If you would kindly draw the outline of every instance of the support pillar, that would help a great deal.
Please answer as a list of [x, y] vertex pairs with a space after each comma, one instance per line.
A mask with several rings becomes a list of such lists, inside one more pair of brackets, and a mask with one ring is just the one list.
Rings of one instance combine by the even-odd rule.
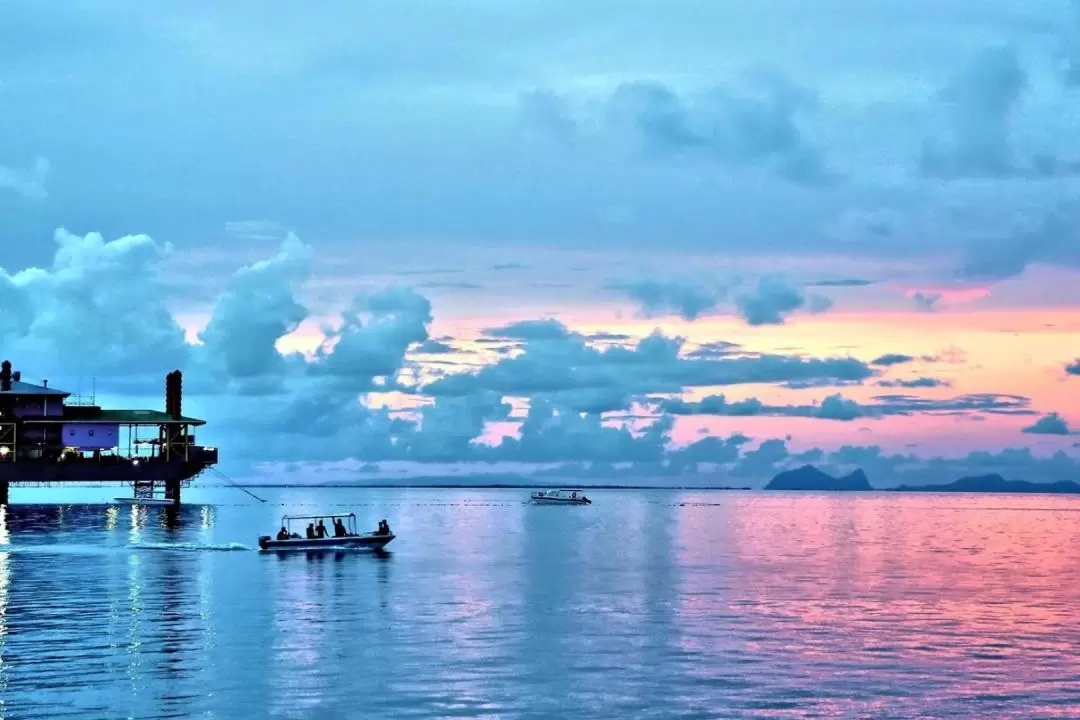
[[7, 506], [9, 503], [9, 481], [0, 481], [0, 506]]
[[178, 479], [174, 480], [165, 480], [165, 497], [167, 500], [171, 500], [174, 506], [179, 506], [181, 498], [181, 481]]

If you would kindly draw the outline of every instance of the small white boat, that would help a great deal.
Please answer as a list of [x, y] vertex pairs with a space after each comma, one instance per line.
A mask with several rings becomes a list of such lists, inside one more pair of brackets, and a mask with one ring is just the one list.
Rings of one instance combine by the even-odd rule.
[[535, 491], [531, 494], [531, 498], [534, 503], [541, 504], [578, 505], [588, 505], [592, 502], [581, 490], [573, 489], [550, 489], [546, 490]]
[[139, 506], [169, 506], [174, 505], [174, 501], [164, 498], [142, 497], [143, 498], [136, 497], [132, 498], [128, 497], [117, 497], [112, 500], [118, 504], [122, 505]]
[[[283, 532], [279, 531], [278, 536], [259, 536], [258, 543], [261, 551], [287, 551], [300, 550], [305, 551], [320, 550], [361, 549], [380, 551], [396, 537], [383, 522], [379, 531], [361, 534], [356, 532], [356, 515], [351, 512], [347, 515], [283, 516], [281, 525]], [[309, 521], [309, 525], [328, 520], [330, 524], [325, 537], [310, 537], [294, 532], [292, 526], [294, 522]], [[345, 534], [335, 534], [335, 528], [340, 519]]]

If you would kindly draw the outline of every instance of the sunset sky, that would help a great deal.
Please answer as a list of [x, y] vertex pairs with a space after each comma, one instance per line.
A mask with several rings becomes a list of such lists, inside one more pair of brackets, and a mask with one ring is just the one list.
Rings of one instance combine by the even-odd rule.
[[345, 2], [62, 2], [6, 2], [0, 38], [0, 345], [23, 375], [72, 391], [95, 383], [101, 402], [160, 407], [164, 373], [185, 369], [186, 410], [210, 421], [199, 437], [221, 445], [223, 470], [249, 478], [303, 469], [330, 477], [536, 472], [761, 484], [779, 470], [809, 462], [841, 472], [860, 465], [879, 484], [989, 471], [1036, 480], [1080, 477], [1080, 1], [770, 0], [763, 2]]

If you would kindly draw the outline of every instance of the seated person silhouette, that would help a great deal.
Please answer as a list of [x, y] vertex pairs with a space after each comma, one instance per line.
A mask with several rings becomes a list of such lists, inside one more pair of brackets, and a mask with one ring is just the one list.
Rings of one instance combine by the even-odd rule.
[[306, 529], [306, 535], [307, 539], [316, 539], [316, 534], [315, 527], [313, 523], [309, 523]]
[[282, 527], [277, 535], [277, 540], [282, 541], [280, 540], [285, 540], [289, 539], [289, 534], [285, 527]]

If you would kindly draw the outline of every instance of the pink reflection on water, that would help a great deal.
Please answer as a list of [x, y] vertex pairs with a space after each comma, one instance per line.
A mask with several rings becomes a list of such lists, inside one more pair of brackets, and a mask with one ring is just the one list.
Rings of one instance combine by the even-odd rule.
[[680, 649], [693, 659], [686, 670], [714, 682], [747, 673], [776, 688], [777, 703], [759, 710], [767, 717], [899, 715], [935, 716], [934, 708], [974, 699], [1000, 706], [994, 717], [1011, 717], [1009, 703], [1022, 698], [1027, 709], [1021, 716], [1068, 716], [1061, 702], [1080, 693], [1080, 634], [1075, 626], [1080, 567], [1075, 551], [1080, 534], [1080, 501], [1071, 498], [1039, 497], [854, 494], [790, 495], [687, 496], [678, 516], [678, 563], [685, 568], [676, 624], [702, 630], [680, 636]]

